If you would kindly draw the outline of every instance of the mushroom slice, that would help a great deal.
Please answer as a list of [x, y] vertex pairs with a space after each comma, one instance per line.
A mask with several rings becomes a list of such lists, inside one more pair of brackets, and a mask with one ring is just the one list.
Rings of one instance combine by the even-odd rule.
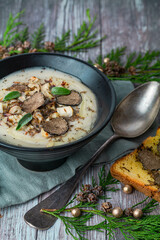
[[38, 108], [44, 104], [45, 100], [43, 94], [39, 92], [40, 93], [36, 93], [33, 95], [28, 99], [23, 102], [22, 108], [24, 112], [31, 113]]
[[0, 113], [3, 113], [3, 104], [4, 103], [0, 102]]
[[21, 114], [22, 112], [20, 106], [14, 105], [16, 106], [12, 106], [9, 111], [10, 114]]
[[23, 83], [24, 84], [22, 84], [16, 83], [18, 84], [14, 84], [10, 87], [5, 90], [10, 90], [8, 91], [12, 90], [22, 92], [26, 92], [24, 91], [28, 90], [28, 86]]
[[67, 106], [65, 107], [61, 107], [57, 108], [57, 112], [60, 116], [65, 117], [69, 117], [73, 116], [73, 108], [71, 106]]
[[67, 105], [74, 106], [78, 105], [82, 102], [82, 98], [79, 92], [78, 92], [74, 90], [73, 89], [69, 95], [58, 96], [57, 95], [56, 100], [58, 104]]
[[52, 120], [48, 121], [45, 122], [43, 126], [44, 131], [50, 134], [51, 135], [59, 135], [57, 136], [65, 134], [68, 131], [69, 127], [67, 122], [64, 118], [60, 117], [58, 118], [53, 118]]

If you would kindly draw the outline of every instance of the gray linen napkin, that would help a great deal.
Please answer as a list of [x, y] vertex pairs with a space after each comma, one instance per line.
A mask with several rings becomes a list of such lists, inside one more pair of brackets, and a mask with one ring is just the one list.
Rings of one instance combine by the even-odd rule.
[[[51, 171], [45, 172], [35, 172], [25, 169], [17, 162], [16, 158], [11, 156], [4, 152], [0, 151], [0, 208], [1, 208], [17, 204], [23, 203], [51, 189], [57, 185], [67, 180], [75, 174], [75, 169], [79, 166], [84, 164], [92, 155], [113, 133], [110, 124], [108, 124], [99, 135], [88, 144], [80, 150], [71, 156], [67, 158], [67, 161], [63, 165], [56, 169]], [[116, 159], [124, 155], [130, 151], [138, 146], [147, 136], [152, 135], [152, 136], [156, 133], [157, 125], [156, 121], [149, 130], [144, 134], [140, 137], [133, 139], [118, 139], [107, 148], [101, 155], [96, 162], [112, 162]], [[126, 95], [134, 89], [132, 82], [120, 81], [112, 82], [116, 92], [117, 96], [117, 103], [123, 99]]]

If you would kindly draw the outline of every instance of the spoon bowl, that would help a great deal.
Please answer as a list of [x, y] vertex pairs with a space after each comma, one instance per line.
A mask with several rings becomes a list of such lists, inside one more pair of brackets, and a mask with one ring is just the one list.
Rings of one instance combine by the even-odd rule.
[[151, 126], [157, 115], [159, 110], [160, 104], [160, 84], [157, 82], [152, 81], [154, 82], [149, 82], [142, 85], [138, 87], [130, 93], [127, 97], [122, 100], [116, 108], [116, 109], [112, 117], [111, 122], [112, 127], [115, 133], [116, 134], [122, 137], [129, 138], [133, 138], [142, 135]]

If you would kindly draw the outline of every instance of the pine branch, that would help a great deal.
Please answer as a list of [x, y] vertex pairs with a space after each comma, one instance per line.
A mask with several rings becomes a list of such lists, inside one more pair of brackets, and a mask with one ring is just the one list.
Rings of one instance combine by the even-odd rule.
[[70, 30], [66, 32], [67, 33], [62, 34], [61, 38], [57, 37], [55, 41], [55, 49], [54, 47], [55, 51], [61, 51], [65, 49], [66, 49], [66, 44], [69, 40], [70, 36]]
[[25, 40], [26, 42], [29, 38], [29, 33], [27, 25], [19, 34], [19, 37], [18, 35], [17, 40], [22, 42], [23, 44]]
[[9, 15], [9, 18], [7, 22], [6, 29], [3, 35], [3, 40], [1, 41], [1, 45], [5, 46], [6, 47], [7, 47], [13, 43], [14, 43], [15, 39], [16, 41], [19, 36], [19, 33], [17, 31], [17, 27], [23, 24], [22, 23], [21, 21], [17, 21], [19, 18], [24, 12], [24, 10], [20, 12], [16, 14], [16, 15], [14, 18], [12, 14]]
[[122, 48], [117, 48], [114, 50], [115, 49], [110, 50], [112, 51], [105, 56], [111, 60], [109, 61], [115, 61], [119, 63], [120, 65], [121, 63], [121, 56], [124, 56], [126, 49], [126, 47], [120, 47]]
[[107, 176], [106, 177], [105, 166], [103, 166], [100, 170], [99, 174], [98, 172], [99, 180], [99, 185], [102, 186], [103, 190], [106, 191], [111, 191], [116, 192], [114, 191], [120, 190], [115, 188], [114, 187], [110, 188], [109, 189], [108, 185], [116, 184], [120, 182], [119, 181], [113, 178], [110, 172], [109, 172]]
[[[76, 218], [72, 217], [69, 217], [61, 216], [55, 212], [52, 212], [44, 210], [43, 212], [50, 214], [60, 219], [64, 224], [66, 228], [66, 233], [71, 235], [74, 239], [85, 239], [84, 234], [85, 232], [94, 230], [99, 231], [107, 231], [107, 234], [111, 240], [112, 239], [114, 235], [119, 229], [122, 234], [123, 235], [125, 240], [130, 239], [142, 240], [146, 240], [159, 239], [160, 231], [160, 216], [158, 215], [151, 215], [142, 217], [142, 219], [136, 219], [132, 217], [128, 217], [124, 216], [120, 218], [114, 218], [116, 217], [106, 215], [103, 211], [96, 209], [87, 210], [89, 209], [83, 209], [81, 210], [85, 213], [84, 214]], [[104, 219], [99, 223], [94, 225], [86, 225], [86, 224], [94, 215], [98, 215]], [[151, 200], [143, 209], [147, 212], [151, 210], [152, 211], [155, 206], [153, 200]], [[75, 237], [73, 233], [72, 233], [74, 229], [76, 233], [77, 233], [79, 238]], [[144, 203], [148, 198], [147, 199], [138, 204]], [[75, 206], [73, 207], [78, 207], [80, 204]], [[84, 205], [87, 206], [86, 202]], [[83, 203], [81, 203], [82, 207]], [[66, 209], [68, 212], [69, 210]]]
[[97, 184], [98, 185], [94, 177], [92, 175], [92, 185], [94, 188]]
[[[101, 55], [98, 56], [94, 62], [89, 59], [89, 63], [93, 65], [95, 64], [96, 62], [101, 69], [105, 74], [106, 69], [106, 65], [103, 61], [105, 57], [109, 58], [109, 61], [114, 63], [115, 62], [122, 66], [125, 66], [122, 68], [126, 71], [120, 73], [117, 78], [117, 68], [115, 71], [115, 77], [112, 67], [110, 67], [111, 75], [107, 74], [107, 77], [111, 80], [116, 80], [131, 81], [135, 83], [144, 83], [148, 81], [160, 81], [160, 70], [159, 72], [160, 66], [160, 61], [159, 59], [160, 55], [160, 51], [153, 51], [149, 52], [148, 50], [145, 54], [138, 53], [140, 54], [136, 54], [136, 52], [133, 52], [126, 56], [126, 63], [122, 63], [122, 58], [123, 56], [124, 58], [125, 54], [126, 47], [121, 47], [123, 48], [118, 48], [114, 50], [113, 50], [104, 57]], [[132, 73], [130, 69], [132, 67], [135, 71], [133, 72]]]
[[160, 56], [160, 51], [153, 51], [151, 52], [147, 51], [143, 56], [140, 52], [138, 55], [136, 59], [130, 63], [132, 66], [137, 67], [137, 68], [143, 70], [141, 71], [149, 69], [151, 67], [151, 63], [159, 56]]
[[126, 70], [127, 69], [131, 66], [132, 66], [133, 59], [135, 58], [136, 54], [136, 52], [134, 52], [130, 53], [127, 57], [127, 61], [125, 65]]
[[149, 213], [153, 211], [154, 209], [155, 211], [155, 208], [160, 204], [155, 200], [153, 199], [142, 209], [143, 213]]
[[41, 47], [43, 43], [45, 36], [45, 29], [43, 23], [39, 26], [39, 27], [32, 35], [32, 48], [37, 48], [37, 49]]
[[[108, 236], [111, 240], [114, 238], [115, 233], [119, 230], [123, 236], [125, 240], [129, 240], [133, 239], [138, 240], [151, 240], [153, 239], [158, 240], [160, 235], [160, 215], [145, 215], [140, 219], [136, 219], [132, 216], [128, 217], [124, 215], [120, 218], [113, 217], [110, 213], [106, 214], [101, 210], [97, 209], [97, 204], [90, 202], [81, 202], [71, 207], [68, 206], [75, 202], [76, 195], [72, 200], [62, 208], [58, 210], [54, 211], [50, 211], [48, 209], [41, 211], [54, 216], [60, 219], [64, 224], [66, 229], [66, 233], [71, 236], [76, 240], [81, 239], [86, 239], [84, 235], [87, 231], [93, 231], [93, 230], [102, 232], [106, 231]], [[105, 187], [110, 184], [114, 184], [118, 182], [118, 181], [111, 177], [110, 171], [106, 177], [105, 169], [104, 165], [100, 170], [98, 175], [101, 186]], [[151, 202], [146, 203], [149, 198], [147, 197], [142, 201], [132, 206], [131, 208], [134, 208], [142, 204], [146, 204], [142, 210], [144, 214], [152, 212], [159, 204], [154, 200], [149, 201]], [[61, 215], [62, 212], [70, 212], [74, 208], [79, 208], [84, 213], [77, 217], [72, 217]], [[96, 215], [100, 216], [103, 219], [98, 224], [92, 225], [87, 224], [89, 220]], [[93, 177], [92, 181], [95, 185], [95, 180]]]
[[63, 34], [62, 33], [62, 37], [60, 38], [57, 37], [55, 43], [55, 50], [58, 51], [77, 51], [85, 49], [87, 49], [95, 47], [99, 44], [101, 40], [107, 37], [105, 36], [102, 38], [97, 40], [93, 40], [96, 38], [98, 31], [99, 30], [95, 30], [92, 34], [92, 29], [96, 19], [96, 17], [93, 18], [93, 20], [91, 20], [90, 12], [88, 8], [86, 11], [86, 14], [88, 19], [88, 23], [84, 21], [83, 22], [77, 31], [77, 34], [74, 34], [72, 43], [71, 43], [67, 45], [68, 42], [70, 37], [70, 30]]

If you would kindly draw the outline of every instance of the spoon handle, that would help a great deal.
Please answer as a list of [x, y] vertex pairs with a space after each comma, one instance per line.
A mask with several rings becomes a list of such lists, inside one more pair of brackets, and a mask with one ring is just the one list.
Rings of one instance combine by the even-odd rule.
[[45, 230], [49, 228], [54, 224], [57, 219], [57, 218], [54, 217], [50, 215], [42, 213], [39, 211], [43, 208], [52, 209], [58, 209], [63, 207], [68, 201], [76, 187], [77, 184], [81, 178], [94, 161], [95, 161], [104, 149], [112, 142], [121, 136], [114, 134], [106, 141], [82, 167], [77, 170], [75, 175], [67, 181], [57, 190], [48, 197], [31, 209], [24, 215], [24, 219], [28, 225], [29, 224], [32, 227], [37, 228], [35, 229]]

